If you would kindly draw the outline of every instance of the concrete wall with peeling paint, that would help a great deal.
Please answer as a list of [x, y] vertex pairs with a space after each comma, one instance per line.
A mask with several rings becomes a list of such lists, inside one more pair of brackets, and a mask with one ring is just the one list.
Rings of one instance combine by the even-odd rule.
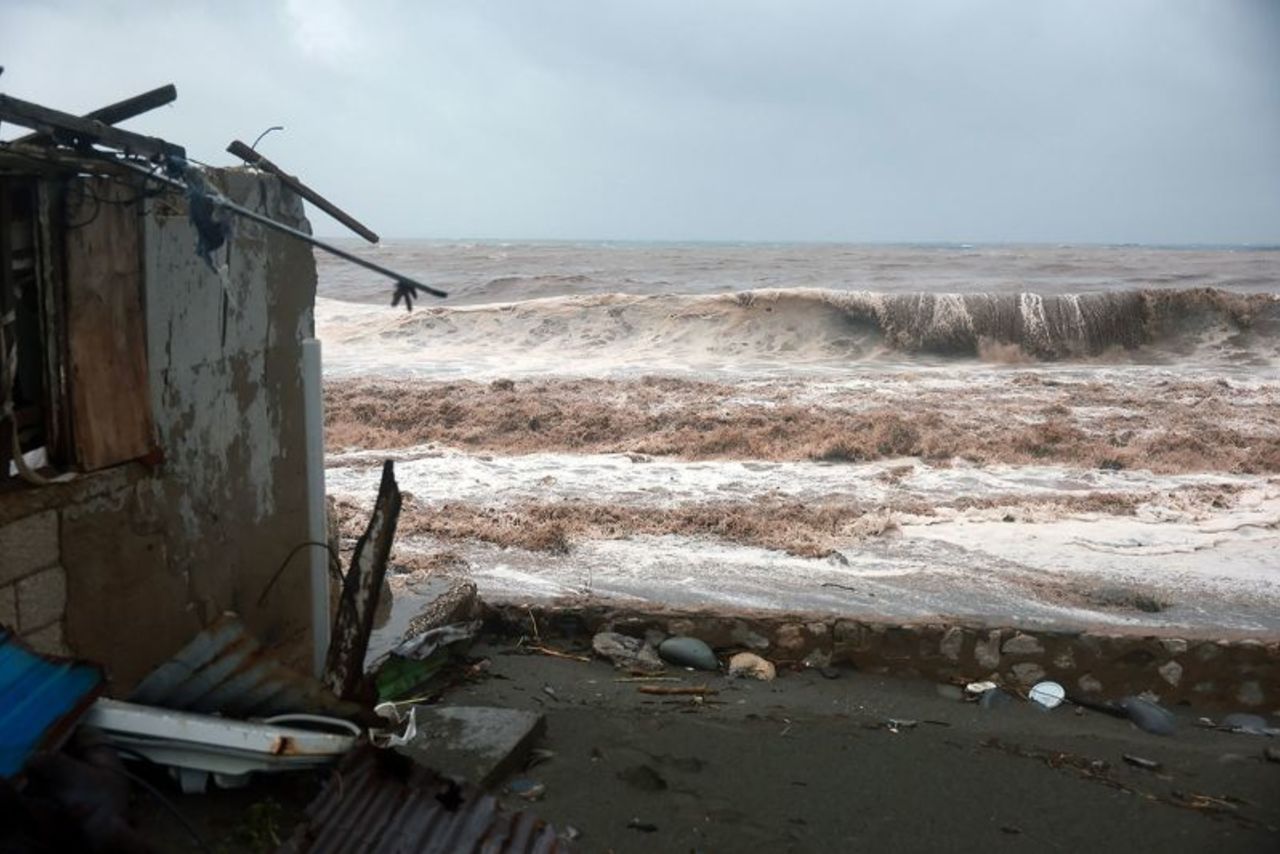
[[[22, 635], [33, 634], [41, 648], [84, 656], [107, 665], [114, 691], [123, 692], [224, 610], [237, 611], [264, 643], [280, 645], [286, 658], [304, 666], [310, 664], [310, 591], [306, 548], [293, 557], [271, 594], [261, 600], [264, 588], [292, 550], [308, 539], [301, 341], [312, 335], [316, 272], [310, 247], [253, 223], [235, 220], [233, 241], [216, 255], [226, 274], [216, 274], [195, 254], [196, 236], [179, 199], [150, 200], [144, 239], [147, 346], [153, 414], [163, 461], [153, 467], [134, 463], [81, 477], [71, 483], [0, 496], [0, 543], [7, 537], [26, 543], [20, 560], [0, 560], [0, 622], [10, 609]], [[302, 202], [270, 178], [232, 169], [213, 176], [231, 199], [307, 231]], [[20, 583], [45, 599], [26, 608], [46, 622], [23, 629], [18, 595]], [[22, 533], [28, 528], [45, 538], [35, 542]]]

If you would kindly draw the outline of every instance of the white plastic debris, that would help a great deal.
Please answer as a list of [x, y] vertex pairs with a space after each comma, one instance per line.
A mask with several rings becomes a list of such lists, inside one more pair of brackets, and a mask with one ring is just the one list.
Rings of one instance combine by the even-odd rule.
[[1059, 683], [1051, 681], [1042, 681], [1033, 686], [1028, 693], [1028, 699], [1047, 709], [1054, 709], [1062, 703], [1066, 695], [1064, 687]]
[[970, 694], [979, 696], [997, 688], [997, 684], [991, 681], [979, 681], [966, 684], [965, 690]]

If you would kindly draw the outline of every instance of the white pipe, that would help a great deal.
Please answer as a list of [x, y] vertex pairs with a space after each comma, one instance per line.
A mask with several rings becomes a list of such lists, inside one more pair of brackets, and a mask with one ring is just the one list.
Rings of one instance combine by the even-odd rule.
[[[322, 389], [321, 384], [321, 342], [313, 337], [302, 341], [302, 361], [308, 503], [308, 537], [314, 543], [327, 543], [327, 518], [325, 486]], [[313, 643], [313, 669], [317, 678], [322, 675], [329, 643], [330, 625], [328, 550], [313, 544], [308, 550], [310, 557], [311, 619]]]

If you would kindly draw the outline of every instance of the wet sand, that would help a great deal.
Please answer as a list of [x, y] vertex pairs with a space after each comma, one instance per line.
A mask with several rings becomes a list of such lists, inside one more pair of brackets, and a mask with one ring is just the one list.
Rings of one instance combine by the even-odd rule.
[[[608, 665], [511, 655], [504, 645], [475, 649], [491, 661], [493, 677], [448, 693], [444, 702], [461, 705], [492, 704], [535, 710], [547, 715], [549, 760], [517, 775], [545, 783], [546, 795], [532, 807], [558, 826], [581, 830], [580, 848], [595, 851], [933, 851], [948, 850], [1077, 851], [1273, 851], [1280, 843], [1280, 767], [1262, 759], [1269, 739], [1196, 729], [1194, 711], [1180, 711], [1179, 732], [1173, 739], [1149, 735], [1117, 719], [1089, 712], [1077, 717], [1068, 707], [1041, 713], [1023, 703], [993, 711], [941, 697], [933, 684], [844, 671], [834, 680], [812, 671], [785, 673], [773, 683], [748, 682], [699, 673], [679, 673], [685, 684], [708, 683], [721, 691], [706, 701], [643, 696]], [[1125, 753], [1160, 762], [1163, 769], [1154, 773], [1124, 763]], [[1191, 809], [1195, 794], [1211, 795], [1215, 808]], [[917, 722], [894, 733], [885, 727], [890, 718]], [[513, 809], [530, 806], [510, 794], [504, 799]]]

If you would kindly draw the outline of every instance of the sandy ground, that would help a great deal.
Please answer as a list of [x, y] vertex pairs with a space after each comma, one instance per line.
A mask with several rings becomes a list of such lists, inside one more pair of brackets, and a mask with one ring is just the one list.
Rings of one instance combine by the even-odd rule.
[[[505, 792], [501, 799], [513, 810], [530, 809], [558, 826], [579, 830], [577, 850], [606, 852], [703, 851], [922, 851], [954, 850], [1135, 852], [1170, 851], [1271, 852], [1280, 847], [1280, 765], [1263, 758], [1273, 739], [1198, 728], [1195, 709], [1176, 709], [1180, 727], [1175, 737], [1152, 736], [1110, 716], [1063, 707], [1046, 713], [1021, 702], [991, 711], [942, 695], [936, 684], [839, 670], [834, 680], [812, 671], [783, 673], [773, 683], [747, 682], [710, 674], [674, 671], [683, 684], [709, 684], [719, 691], [704, 701], [647, 696], [605, 662], [583, 663], [520, 653], [509, 641], [494, 639], [471, 652], [490, 661], [488, 675], [447, 692], [442, 702], [457, 705], [492, 705], [541, 711], [549, 724], [541, 746], [553, 756], [512, 776], [545, 784], [545, 796], [531, 804]], [[181, 797], [163, 778], [156, 781], [215, 851], [270, 850], [270, 839], [286, 837], [323, 780], [319, 774], [260, 777], [249, 789]], [[172, 817], [140, 794], [141, 828], [166, 851], [198, 850]], [[1125, 754], [1161, 763], [1157, 772], [1128, 765]]]
[[[1280, 766], [1262, 758], [1270, 739], [1198, 729], [1193, 711], [1181, 710], [1179, 734], [1167, 739], [1142, 732], [1123, 721], [1090, 712], [1078, 716], [1068, 707], [1042, 713], [1024, 704], [992, 711], [939, 696], [937, 685], [843, 671], [833, 680], [811, 671], [785, 674], [770, 684], [683, 673], [686, 684], [709, 683], [721, 691], [704, 702], [641, 695], [607, 664], [510, 655], [509, 646], [478, 649], [492, 661], [492, 678], [457, 690], [445, 699], [452, 704], [492, 704], [542, 711], [549, 721], [545, 745], [555, 756], [520, 775], [546, 784], [546, 795], [534, 808], [550, 821], [580, 829], [583, 851], [934, 851], [945, 850], [1076, 851], [1275, 851], [1280, 843]], [[1125, 753], [1155, 760], [1164, 767], [1155, 773], [1125, 764]], [[1197, 810], [1182, 805], [1197, 794], [1211, 795], [1221, 807]], [[914, 727], [886, 728], [890, 719], [917, 721]], [[1101, 761], [1107, 770], [1092, 772], [1089, 763]], [[507, 795], [515, 809], [524, 802]]]

